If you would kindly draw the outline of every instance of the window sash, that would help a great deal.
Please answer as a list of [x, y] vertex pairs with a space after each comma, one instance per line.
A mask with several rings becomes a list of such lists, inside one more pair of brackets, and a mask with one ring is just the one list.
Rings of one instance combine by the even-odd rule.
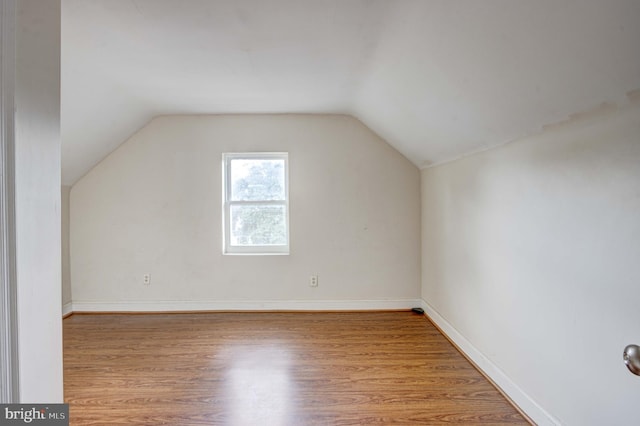
[[[223, 254], [251, 254], [255, 255], [268, 254], [289, 254], [289, 193], [288, 170], [288, 153], [227, 153], [223, 155], [223, 180], [224, 184], [223, 197], [223, 233], [224, 237], [223, 248]], [[284, 188], [285, 200], [231, 200], [232, 191], [231, 172], [231, 162], [236, 159], [269, 160], [277, 159], [284, 160]], [[231, 245], [231, 212], [232, 206], [284, 206], [284, 212], [285, 234], [286, 244], [278, 245]]]

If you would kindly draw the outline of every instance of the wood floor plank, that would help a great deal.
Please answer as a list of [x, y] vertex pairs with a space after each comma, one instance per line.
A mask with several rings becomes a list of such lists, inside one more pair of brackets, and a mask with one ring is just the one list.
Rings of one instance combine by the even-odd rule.
[[70, 405], [71, 425], [109, 424], [226, 425], [310, 425], [409, 424], [529, 424], [517, 411], [424, 317], [406, 312], [339, 313], [200, 313], [137, 315], [73, 315], [64, 320], [64, 377], [65, 399]]

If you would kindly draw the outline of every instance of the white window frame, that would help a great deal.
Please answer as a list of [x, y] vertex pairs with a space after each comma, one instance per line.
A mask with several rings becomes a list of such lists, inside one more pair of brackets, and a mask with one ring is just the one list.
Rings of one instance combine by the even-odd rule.
[[[290, 250], [289, 237], [289, 176], [288, 153], [284, 152], [247, 152], [243, 153], [223, 153], [222, 158], [223, 188], [223, 254], [228, 255], [288, 255]], [[231, 201], [231, 161], [238, 159], [258, 159], [271, 160], [273, 159], [284, 160], [285, 168], [284, 184], [285, 200], [245, 201]], [[231, 245], [230, 231], [231, 233], [231, 222], [230, 213], [232, 205], [281, 205], [285, 207], [286, 245], [266, 245], [244, 246]]]

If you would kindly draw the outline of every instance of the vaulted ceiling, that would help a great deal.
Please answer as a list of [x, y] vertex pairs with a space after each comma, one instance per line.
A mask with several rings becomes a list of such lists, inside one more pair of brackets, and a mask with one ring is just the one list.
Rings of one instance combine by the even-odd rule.
[[539, 131], [541, 127], [606, 102], [620, 102], [627, 93], [640, 88], [640, 0], [547, 0], [525, 1], [500, 0], [62, 0], [62, 102], [63, 184], [72, 184], [153, 117], [163, 114], [273, 113], [345, 113], [357, 117], [419, 167], [446, 161], [467, 153], [499, 145]]

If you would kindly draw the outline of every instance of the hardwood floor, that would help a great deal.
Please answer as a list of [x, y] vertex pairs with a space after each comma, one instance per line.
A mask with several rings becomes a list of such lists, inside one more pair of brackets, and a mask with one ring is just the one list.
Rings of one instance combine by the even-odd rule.
[[491, 384], [445, 339], [425, 317], [407, 312], [359, 312], [355, 313], [211, 313], [128, 315], [74, 315], [64, 320], [64, 377], [65, 399], [70, 405], [71, 424], [222, 425], [295, 425], [426, 424], [528, 424]]

